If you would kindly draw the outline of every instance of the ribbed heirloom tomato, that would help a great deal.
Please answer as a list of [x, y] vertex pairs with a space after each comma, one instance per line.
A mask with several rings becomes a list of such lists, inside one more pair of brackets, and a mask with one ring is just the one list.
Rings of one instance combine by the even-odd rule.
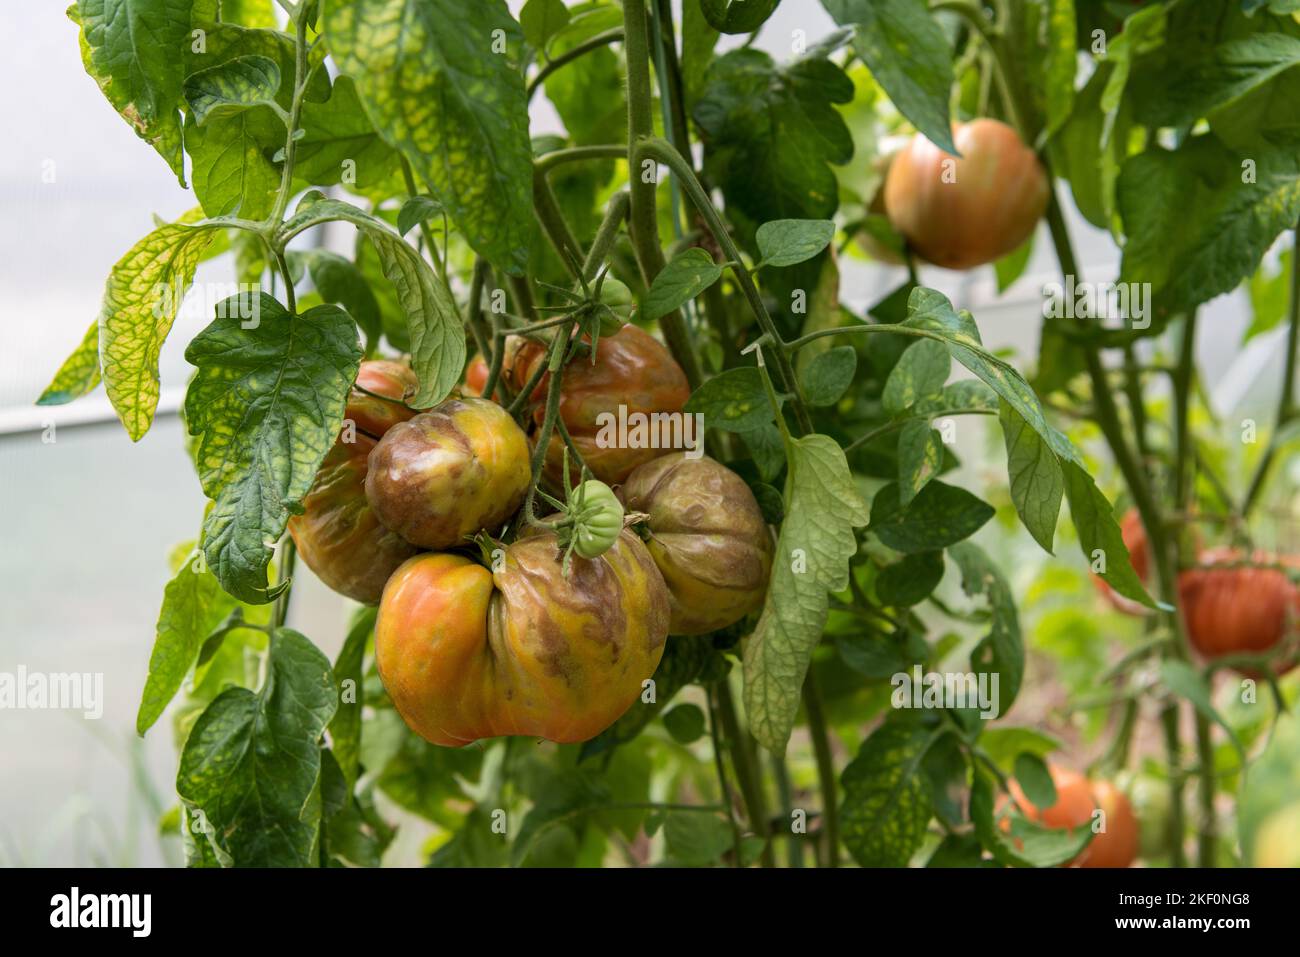
[[689, 458], [683, 451], [663, 456], [636, 468], [618, 493], [629, 509], [647, 513], [648, 547], [670, 591], [672, 610], [671, 633], [685, 635], [702, 634], [728, 626], [762, 605], [773, 561], [772, 536], [751, 490], [737, 474], [709, 457]]
[[544, 532], [521, 538], [506, 548], [502, 566], [494, 572], [459, 555], [433, 553], [416, 556], [399, 568], [386, 585], [374, 633], [378, 672], [398, 712], [412, 729], [436, 745], [457, 746], [497, 735], [530, 735], [562, 743], [588, 740], [618, 719], [636, 699], [658, 665], [668, 632], [669, 610], [667, 590], [646, 549], [634, 534], [623, 530], [611, 549], [592, 560], [574, 557], [567, 577], [562, 573], [555, 533]]
[[493, 402], [477, 398], [451, 399], [390, 429], [370, 453], [365, 484], [366, 495], [380, 522], [410, 543], [433, 550], [460, 544], [465, 536], [503, 524], [520, 506], [531, 479], [528, 444], [525, 436], [505, 410]]
[[1011, 127], [994, 119], [983, 118], [954, 126], [954, 141], [962, 158], [952, 157], [919, 133], [892, 159], [885, 185], [885, 208], [892, 223], [922, 259], [949, 269], [967, 269], [993, 261], [1014, 251], [1030, 236], [1047, 208], [1049, 186], [1042, 164]]
[[[665, 347], [637, 326], [625, 325], [617, 334], [599, 337], [594, 364], [588, 356], [577, 356], [565, 369], [558, 414], [595, 478], [612, 485], [623, 481], [634, 468], [669, 451], [661, 434], [655, 442], [653, 431], [660, 421], [648, 418], [655, 413], [681, 413], [690, 393], [684, 373]], [[546, 361], [545, 346], [530, 340], [519, 343], [506, 358], [506, 369], [516, 390], [524, 388], [537, 366]], [[554, 434], [546, 452], [545, 473], [550, 482], [558, 488], [562, 472], [563, 439]], [[542, 376], [528, 400], [529, 417], [539, 426], [544, 420], [549, 373]], [[616, 426], [623, 421], [628, 427], [627, 436], [618, 436]]]
[[362, 363], [345, 411], [345, 428], [323, 460], [310, 493], [303, 499], [304, 514], [291, 517], [287, 527], [305, 563], [329, 588], [363, 603], [377, 603], [389, 575], [418, 549], [379, 523], [365, 495], [365, 483], [368, 457], [380, 438], [394, 425], [416, 415], [400, 401], [419, 386], [411, 367], [397, 361], [373, 360]]
[[1013, 799], [1026, 817], [1049, 828], [1092, 827], [1095, 810], [1103, 811], [1102, 826], [1081, 854], [1068, 864], [1075, 866], [1093, 868], [1122, 868], [1130, 866], [1136, 857], [1139, 839], [1138, 823], [1128, 798], [1109, 781], [1090, 781], [1080, 773], [1059, 766], [1048, 765], [1057, 794], [1057, 802], [1045, 809], [1036, 808], [1024, 795], [1017, 782], [1011, 780], [1009, 788]]
[[[1207, 566], [1222, 565], [1228, 567], [1200, 567], [1183, 571], [1179, 577], [1179, 593], [1190, 643], [1205, 658], [1212, 659], [1228, 655], [1266, 652], [1300, 627], [1300, 589], [1279, 569], [1242, 566], [1244, 555], [1238, 550], [1221, 548], [1205, 551], [1200, 557], [1200, 565]], [[1249, 560], [1255, 564], [1274, 564], [1278, 560], [1265, 553], [1257, 551]], [[1295, 660], [1275, 662], [1276, 669], [1283, 672], [1294, 666]], [[1283, 559], [1283, 564], [1300, 564], [1294, 559]]]

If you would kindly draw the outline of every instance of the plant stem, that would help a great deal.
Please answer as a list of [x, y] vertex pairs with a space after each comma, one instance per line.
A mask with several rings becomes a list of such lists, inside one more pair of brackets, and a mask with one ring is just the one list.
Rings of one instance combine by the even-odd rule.
[[[624, 0], [625, 51], [627, 62], [627, 86], [629, 143], [627, 150], [631, 196], [630, 234], [635, 255], [645, 283], [649, 286], [666, 264], [659, 237], [655, 197], [657, 183], [654, 176], [647, 177], [643, 171], [639, 143], [653, 135], [652, 102], [649, 61], [648, 28], [645, 0]], [[669, 349], [681, 367], [692, 391], [702, 383], [702, 372], [681, 310], [674, 310], [658, 319]]]
[[[777, 755], [769, 755], [769, 761], [777, 787], [779, 806], [783, 828], [788, 829], [790, 824], [793, 800], [789, 774], [784, 757]], [[792, 868], [803, 868], [803, 842], [795, 840], [787, 843], [787, 865]]]
[[579, 264], [585, 259], [580, 245], [572, 233], [560, 210], [557, 200], [544, 172], [534, 167], [534, 207], [537, 218], [565, 268], [575, 280], [579, 275]]
[[1277, 452], [1279, 435], [1296, 413], [1294, 397], [1296, 376], [1297, 354], [1300, 350], [1300, 224], [1294, 232], [1295, 241], [1291, 266], [1291, 284], [1283, 380], [1274, 427], [1270, 440], [1259, 462], [1242, 505], [1243, 517], [1247, 516], [1259, 499]]
[[594, 36], [546, 62], [529, 82], [526, 89], [526, 97], [530, 100], [537, 90], [549, 76], [564, 66], [590, 52], [623, 40], [624, 32], [622, 28], [613, 28]]
[[586, 145], [556, 150], [546, 153], [534, 160], [534, 169], [548, 175], [555, 168], [568, 163], [600, 159], [627, 160], [627, 148], [620, 145]]
[[606, 212], [582, 267], [582, 276], [588, 282], [593, 281], [605, 261], [617, 238], [619, 231], [630, 212], [630, 194], [626, 191], [621, 191], [609, 199]]
[[[447, 277], [447, 271], [444, 258], [440, 253], [427, 221], [422, 219], [419, 223], [421, 234], [435, 268], [446, 285]], [[401, 156], [401, 165], [404, 181], [408, 194], [412, 198], [419, 194], [419, 189], [409, 162], [406, 157]]]
[[287, 619], [293, 576], [296, 565], [297, 548], [293, 539], [289, 536], [284, 543], [284, 551], [278, 577], [279, 582], [285, 584], [284, 590], [276, 597], [273, 615], [274, 628], [283, 627]]
[[716, 683], [718, 709], [729, 746], [733, 764], [746, 809], [746, 816], [750, 830], [764, 839], [765, 843], [761, 858], [764, 866], [773, 867], [774, 859], [768, 824], [768, 811], [760, 777], [756, 754], [747, 731], [740, 726], [736, 707], [727, 677]]
[[1198, 777], [1199, 819], [1197, 823], [1198, 839], [1198, 866], [1204, 868], [1215, 867], [1218, 828], [1215, 812], [1215, 792], [1217, 784], [1214, 753], [1209, 719], [1198, 710], [1195, 715], [1195, 727], [1198, 755]]
[[1179, 703], [1175, 701], [1167, 705], [1161, 714], [1165, 745], [1170, 805], [1166, 839], [1171, 867], [1181, 868], [1186, 866], [1183, 844], [1184, 822], [1183, 789], [1178, 722], [1179, 716]]
[[[706, 696], [710, 719], [710, 735], [712, 740], [715, 770], [718, 778], [722, 799], [732, 831], [735, 867], [741, 867], [741, 832], [734, 813], [734, 799], [728, 782], [723, 755], [722, 733], [719, 728], [718, 711], [712, 687], [706, 687]], [[725, 684], [725, 679], [719, 684]]]
[[814, 750], [823, 805], [824, 865], [833, 868], [838, 866], [838, 807], [837, 784], [824, 711], [812, 664], [810, 664], [803, 683], [802, 696]]
[[[761, 297], [752, 277], [743, 265], [741, 253], [690, 165], [678, 151], [662, 139], [650, 138], [639, 142], [634, 155], [638, 163], [643, 156], [662, 162], [676, 176], [730, 263], [737, 280], [763, 331], [775, 345], [774, 356], [780, 389], [794, 396], [791, 403], [801, 435], [812, 432], [812, 425], [785, 344]], [[636, 197], [633, 193], [633, 212], [635, 217]]]
[[277, 226], [283, 219], [292, 192], [292, 178], [295, 161], [297, 140], [295, 134], [300, 120], [307, 80], [307, 19], [301, 6], [295, 19], [295, 70], [293, 94], [287, 123], [287, 133], [281, 183], [272, 211], [266, 224]]

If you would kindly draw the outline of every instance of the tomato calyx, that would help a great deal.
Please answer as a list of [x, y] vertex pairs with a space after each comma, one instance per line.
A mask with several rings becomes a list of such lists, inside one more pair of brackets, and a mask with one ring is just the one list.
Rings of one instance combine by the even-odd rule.
[[[584, 465], [579, 483], [566, 489], [566, 499], [561, 501], [539, 488], [537, 492], [548, 504], [557, 509], [557, 514], [542, 521], [555, 531], [560, 552], [563, 576], [568, 577], [573, 554], [588, 560], [598, 558], [613, 546], [625, 525], [624, 507], [611, 488], [605, 483], [593, 478]], [[564, 458], [564, 475], [568, 486], [568, 456], [566, 447]]]

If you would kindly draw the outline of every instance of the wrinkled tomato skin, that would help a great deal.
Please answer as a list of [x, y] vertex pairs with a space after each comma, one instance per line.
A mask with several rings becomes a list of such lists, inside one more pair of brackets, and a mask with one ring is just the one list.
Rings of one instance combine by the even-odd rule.
[[380, 522], [410, 543], [430, 550], [461, 544], [466, 536], [502, 525], [520, 507], [531, 478], [528, 443], [522, 431], [500, 405], [478, 398], [451, 399], [390, 429], [369, 454], [365, 493]]
[[518, 540], [506, 549], [502, 567], [495, 573], [457, 554], [424, 554], [407, 561], [389, 580], [380, 606], [375, 635], [376, 662], [382, 680], [398, 712], [412, 729], [434, 744], [456, 747], [487, 737], [524, 734], [566, 744], [591, 739], [618, 719], [636, 700], [661, 659], [668, 631], [668, 593], [646, 549], [635, 535], [625, 530], [612, 549], [593, 560], [574, 557], [567, 579], [562, 573], [555, 533], [546, 532]]
[[[690, 393], [683, 371], [663, 345], [636, 325], [626, 325], [616, 334], [599, 338], [594, 365], [590, 356], [579, 355], [565, 367], [559, 415], [595, 478], [613, 486], [625, 480], [635, 467], [660, 456], [671, 449], [621, 447], [619, 442], [608, 442], [600, 432], [607, 412], [617, 424], [619, 405], [625, 406], [629, 416], [635, 413], [681, 413]], [[516, 390], [524, 388], [537, 366], [547, 360], [543, 344], [523, 340], [507, 358], [509, 374]], [[545, 473], [550, 484], [559, 487], [563, 469], [563, 439], [554, 434], [546, 452]], [[543, 424], [549, 373], [543, 376], [529, 398], [529, 416], [536, 426]]]
[[[364, 495], [368, 456], [377, 440], [394, 425], [416, 414], [399, 402], [387, 401], [354, 388], [348, 400], [343, 431], [323, 460], [311, 490], [303, 500], [303, 514], [290, 517], [288, 529], [305, 564], [331, 589], [364, 604], [377, 604], [388, 576], [417, 550], [380, 524]], [[400, 401], [418, 385], [414, 372], [402, 362], [375, 360], [362, 363], [356, 382], [359, 387]]]
[[[1179, 577], [1179, 592], [1189, 641], [1201, 656], [1210, 660], [1232, 654], [1256, 654], [1267, 652], [1300, 625], [1300, 589], [1279, 569], [1246, 567], [1199, 567], [1183, 571]], [[1209, 566], [1230, 564], [1244, 559], [1239, 550], [1210, 549], [1200, 556], [1200, 564]], [[1278, 559], [1258, 551], [1250, 559], [1259, 564], [1275, 563]], [[1274, 661], [1274, 668], [1281, 673], [1291, 669], [1296, 661]]]
[[[922, 259], [944, 268], [962, 270], [989, 263], [1014, 251], [1032, 234], [1047, 207], [1049, 188], [1043, 165], [1011, 127], [994, 119], [983, 118], [954, 126], [954, 141], [962, 158], [952, 157], [919, 133], [893, 158], [885, 183], [885, 207], [892, 223]], [[947, 176], [946, 160], [954, 164]]]
[[648, 548], [672, 595], [672, 634], [697, 635], [728, 627], [762, 605], [770, 575], [774, 548], [770, 531], [749, 486], [730, 469], [708, 457], [690, 458], [680, 451], [656, 459], [635, 469], [618, 492], [628, 510], [647, 513]]
[[1080, 773], [1054, 765], [1048, 765], [1057, 793], [1057, 802], [1045, 809], [1036, 808], [1026, 797], [1016, 781], [1009, 781], [1009, 788], [1013, 800], [1027, 818], [1049, 828], [1058, 829], [1092, 827], [1094, 811], [1100, 808], [1104, 813], [1104, 830], [1097, 832], [1082, 853], [1066, 865], [1090, 868], [1108, 867], [1121, 868], [1129, 867], [1136, 858], [1139, 840], [1138, 822], [1127, 796], [1109, 781], [1091, 782]]

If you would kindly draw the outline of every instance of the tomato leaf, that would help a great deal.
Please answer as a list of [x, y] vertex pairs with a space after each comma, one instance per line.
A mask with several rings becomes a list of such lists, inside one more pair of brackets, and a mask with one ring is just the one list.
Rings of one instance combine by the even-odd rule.
[[699, 0], [699, 5], [705, 19], [710, 26], [722, 33], [729, 34], [737, 34], [750, 33], [758, 29], [774, 12], [781, 0]]
[[714, 284], [722, 276], [722, 267], [716, 264], [708, 251], [698, 247], [693, 247], [676, 256], [657, 274], [646, 295], [642, 307], [642, 317], [647, 320], [654, 320], [670, 313]]
[[924, 135], [948, 153], [959, 156], [952, 138], [949, 104], [950, 94], [954, 81], [954, 67], [947, 37], [922, 0], [822, 0], [822, 4], [838, 25], [855, 27], [854, 47], [893, 104]]
[[832, 406], [840, 400], [852, 383], [857, 367], [857, 352], [852, 346], [841, 346], [817, 354], [802, 371], [800, 378], [805, 398], [810, 405], [817, 407]]
[[901, 560], [882, 567], [875, 583], [876, 594], [883, 604], [905, 608], [916, 604], [928, 597], [942, 579], [945, 571], [944, 555], [941, 550], [905, 554]]
[[284, 125], [266, 107], [256, 107], [238, 113], [214, 116], [200, 127], [194, 115], [187, 117], [185, 125], [186, 147], [191, 156], [193, 186], [206, 214], [211, 217], [238, 215], [242, 218], [258, 220], [267, 216], [272, 209], [282, 178], [280, 168], [270, 159], [269, 148], [284, 139]]
[[405, 201], [399, 212], [397, 222], [398, 232], [404, 236], [413, 228], [419, 224], [441, 214], [443, 210], [442, 205], [431, 197], [424, 195], [414, 195]]
[[343, 183], [363, 189], [383, 182], [399, 170], [399, 155], [375, 130], [361, 103], [352, 76], [341, 76], [334, 82], [330, 98], [324, 103], [304, 101], [300, 119], [301, 135], [295, 150], [295, 176], [318, 187]]
[[695, 390], [684, 407], [686, 412], [704, 414], [706, 426], [732, 432], [747, 433], [773, 422], [774, 414], [760, 374], [756, 367], [741, 367], [722, 372], [708, 380]]
[[881, 400], [884, 409], [892, 415], [896, 416], [906, 411], [921, 400], [940, 393], [951, 372], [951, 359], [944, 343], [931, 340], [921, 340], [907, 346], [887, 378]]
[[829, 245], [835, 235], [835, 224], [827, 220], [784, 219], [767, 222], [758, 227], [755, 239], [763, 260], [755, 267], [768, 266], [782, 267], [798, 264], [814, 257]]
[[1198, 712], [1221, 727], [1226, 733], [1242, 764], [1246, 763], [1246, 755], [1243, 746], [1236, 733], [1214, 706], [1209, 686], [1205, 679], [1193, 666], [1184, 661], [1166, 660], [1160, 664], [1160, 677], [1163, 684], [1174, 694], [1191, 702]]
[[1014, 776], [1028, 801], [1038, 808], [1050, 808], [1057, 802], [1057, 791], [1049, 770], [1042, 757], [1031, 752], [1022, 752], [1014, 759]]
[[1026, 421], [1015, 408], [1001, 400], [999, 415], [1007, 452], [1007, 466], [1011, 498], [1024, 525], [1045, 551], [1052, 555], [1056, 527], [1064, 492], [1064, 476], [1055, 451]]
[[1014, 773], [1014, 762], [1021, 753], [1029, 753], [1042, 758], [1062, 747], [1062, 741], [1033, 727], [1000, 726], [984, 730], [979, 739], [979, 745], [992, 761], [1005, 773]]
[[989, 772], [977, 766], [974, 772], [970, 800], [970, 815], [981, 843], [1004, 865], [1022, 867], [1053, 867], [1073, 860], [1094, 837], [1090, 828], [1046, 828], [1017, 815], [1011, 817], [1009, 832], [999, 826], [995, 819], [995, 804], [993, 780]]
[[705, 731], [705, 721], [704, 714], [698, 706], [688, 703], [677, 706], [665, 713], [662, 718], [664, 725], [674, 740], [681, 744], [689, 744], [699, 739]]
[[763, 612], [744, 648], [744, 702], [750, 725], [757, 740], [772, 753], [783, 753], [798, 709], [800, 692], [813, 650], [821, 637], [828, 611], [828, 592], [842, 591], [848, 584], [848, 560], [858, 549], [853, 527], [868, 524], [869, 512], [857, 489], [840, 446], [828, 436], [814, 434], [790, 441], [786, 490], [786, 515], [777, 545], [775, 561]]
[[1049, 0], [1048, 21], [1046, 25], [1046, 35], [1048, 39], [1045, 67], [1047, 134], [1051, 134], [1063, 124], [1070, 114], [1074, 96], [1078, 57], [1076, 42], [1076, 16], [1074, 0]]
[[569, 23], [570, 15], [562, 0], [528, 0], [521, 10], [519, 20], [524, 38], [536, 51], [544, 50], [549, 39]]
[[361, 760], [362, 710], [364, 703], [363, 686], [364, 676], [362, 668], [366, 645], [373, 631], [376, 618], [376, 608], [362, 608], [354, 614], [351, 626], [333, 668], [333, 675], [338, 688], [338, 707], [328, 726], [333, 753], [346, 785], [346, 790], [350, 794], [360, 772]]
[[984, 551], [971, 542], [962, 542], [949, 548], [949, 554], [961, 570], [963, 591], [969, 596], [984, 596], [991, 614], [990, 631], [972, 651], [970, 657], [972, 668], [998, 675], [996, 717], [1007, 713], [1018, 694], [1024, 673], [1024, 647], [1017, 609], [1012, 591], [1000, 568], [992, 562]]
[[92, 322], [80, 344], [64, 362], [50, 383], [37, 400], [35, 404], [44, 406], [66, 404], [92, 391], [99, 383], [101, 379], [99, 353], [99, 324], [97, 320]]
[[136, 721], [137, 734], [143, 735], [157, 720], [180, 688], [202, 645], [235, 606], [235, 602], [224, 594], [217, 580], [199, 561], [199, 553], [195, 550], [186, 559], [166, 587], [156, 626], [156, 636]]
[[131, 438], [136, 441], [149, 430], [159, 397], [159, 355], [205, 248], [215, 237], [220, 223], [207, 222], [196, 224], [174, 223], [161, 226], [143, 238], [114, 265], [107, 283], [99, 319], [98, 335], [101, 367], [107, 395]]
[[817, 51], [785, 67], [778, 67], [768, 54], [752, 48], [729, 52], [712, 63], [693, 113], [705, 144], [705, 171], [723, 191], [731, 221], [749, 221], [746, 232], [767, 221], [790, 218], [828, 220], [838, 208], [838, 183], [828, 163], [843, 164], [853, 158], [853, 140], [834, 104], [851, 102], [854, 91], [852, 83], [838, 66]]
[[993, 508], [965, 489], [932, 480], [905, 506], [902, 501], [899, 483], [890, 483], [879, 490], [872, 501], [869, 530], [887, 546], [899, 552], [912, 553], [945, 548], [963, 540], [973, 534], [994, 515]]
[[944, 459], [944, 444], [941, 437], [925, 419], [913, 419], [905, 422], [899, 434], [898, 447], [898, 481], [900, 504], [906, 509], [927, 483], [939, 473]]
[[843, 841], [854, 859], [861, 867], [905, 867], [919, 847], [934, 811], [930, 781], [923, 771], [922, 762], [935, 738], [935, 732], [918, 721], [894, 717], [885, 721], [863, 742], [857, 755], [845, 768], [840, 778], [844, 794], [841, 810]]
[[450, 291], [421, 255], [384, 222], [347, 203], [337, 200], [319, 199], [300, 207], [281, 227], [281, 235], [285, 241], [312, 227], [328, 221], [350, 222], [361, 230], [376, 251], [383, 272], [395, 289], [409, 329], [411, 365], [420, 382], [419, 392], [410, 399], [412, 405], [422, 408], [432, 407], [446, 397], [459, 381], [465, 365], [466, 347], [463, 322]]
[[1129, 237], [1123, 252], [1121, 281], [1152, 284], [1151, 300], [1160, 311], [1172, 313], [1191, 308], [1233, 288], [1256, 271], [1263, 255], [1282, 231], [1293, 226], [1300, 214], [1300, 152], [1288, 146], [1262, 146], [1245, 160], [1209, 134], [1189, 138], [1176, 151], [1154, 147], [1127, 160], [1121, 172], [1118, 187], [1119, 208]]
[[201, 438], [196, 460], [204, 492], [215, 503], [204, 522], [204, 553], [209, 567], [228, 593], [251, 604], [271, 601], [283, 587], [267, 588], [267, 564], [288, 520], [312, 485], [318, 466], [339, 432], [349, 391], [359, 368], [361, 352], [354, 321], [338, 307], [324, 304], [294, 317], [266, 293], [242, 293], [218, 304], [216, 319], [186, 348], [186, 359], [198, 369], [185, 398], [185, 418], [190, 433]]
[[213, 700], [195, 722], [182, 751], [176, 783], [178, 793], [216, 855], [240, 866], [310, 866], [320, 820], [320, 806], [310, 801], [321, 771], [321, 753], [318, 740], [336, 709], [337, 694], [328, 660], [306, 637], [283, 627], [272, 634], [264, 683], [257, 692], [240, 687], [230, 687]]
[[[519, 215], [520, 210], [531, 208], [533, 174], [524, 81], [515, 59], [524, 35], [502, 0], [482, 0], [468, 5], [450, 0], [342, 0], [326, 5], [321, 28], [330, 52], [343, 72], [353, 77], [363, 105], [380, 134], [404, 155], [442, 203], [473, 249], [512, 275], [525, 271], [534, 239], [533, 217]], [[506, 51], [495, 48], [503, 36]]]
[[196, 122], [201, 125], [210, 117], [229, 115], [260, 105], [275, 103], [281, 80], [279, 65], [273, 60], [264, 56], [239, 56], [214, 67], [194, 73], [185, 79], [183, 91]]
[[382, 333], [382, 319], [379, 305], [369, 284], [354, 263], [340, 255], [322, 248], [289, 252], [290, 262], [304, 263], [316, 291], [324, 302], [340, 304], [357, 323], [369, 342], [376, 341]]

